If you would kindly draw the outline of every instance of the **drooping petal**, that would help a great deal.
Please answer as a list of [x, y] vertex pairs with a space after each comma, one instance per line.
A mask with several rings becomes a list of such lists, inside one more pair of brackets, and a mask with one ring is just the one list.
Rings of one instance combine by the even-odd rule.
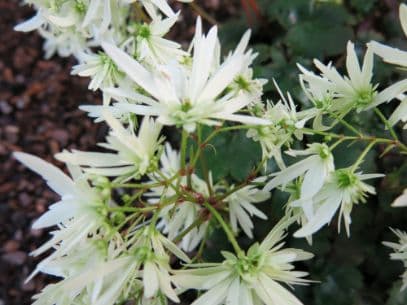
[[16, 159], [35, 172], [44, 178], [49, 186], [56, 192], [61, 196], [70, 195], [75, 193], [75, 189], [74, 184], [71, 178], [70, 178], [59, 169], [55, 166], [35, 156], [25, 153], [19, 152], [15, 152], [13, 155]]

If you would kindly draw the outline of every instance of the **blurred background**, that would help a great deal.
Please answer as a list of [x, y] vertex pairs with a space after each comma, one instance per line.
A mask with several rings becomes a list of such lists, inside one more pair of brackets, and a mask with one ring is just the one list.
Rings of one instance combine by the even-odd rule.
[[[40, 258], [33, 259], [27, 254], [48, 239], [48, 232], [30, 229], [33, 221], [57, 198], [40, 179], [10, 158], [11, 151], [23, 151], [37, 155], [61, 167], [51, 156], [64, 148], [95, 149], [96, 143], [102, 141], [107, 127], [93, 123], [78, 108], [78, 104], [101, 103], [100, 95], [87, 90], [88, 80], [69, 74], [75, 59], [53, 57], [49, 60], [43, 59], [42, 40], [36, 33], [14, 33], [13, 26], [33, 15], [33, 10], [16, 0], [0, 0], [0, 155], [1, 159], [0, 182], [0, 305], [30, 305], [31, 296], [56, 279], [40, 275], [25, 285], [24, 280]], [[206, 26], [218, 22], [224, 52], [235, 46], [244, 31], [249, 27], [253, 28], [252, 48], [259, 52], [255, 65], [255, 75], [269, 79], [275, 78], [284, 91], [290, 91], [301, 109], [308, 106], [298, 84], [297, 61], [311, 69], [312, 58], [317, 58], [325, 62], [332, 61], [337, 68], [344, 68], [346, 42], [353, 39], [361, 56], [364, 51], [364, 44], [373, 39], [407, 50], [407, 40], [401, 30], [398, 15], [399, 0], [339, 0], [331, 1], [289, 0], [203, 0], [195, 2], [206, 12]], [[290, 239], [289, 244], [315, 253], [316, 258], [298, 267], [311, 272], [311, 279], [322, 282], [306, 287], [296, 287], [295, 292], [306, 305], [407, 305], [407, 292], [400, 292], [399, 276], [404, 269], [401, 263], [389, 259], [390, 250], [380, 243], [385, 240], [397, 240], [388, 227], [407, 230], [407, 210], [390, 208], [390, 204], [407, 184], [407, 158], [391, 152], [380, 159], [382, 151], [380, 147], [369, 155], [362, 168], [369, 172], [392, 173], [375, 184], [379, 195], [356, 207], [352, 214], [351, 238], [347, 238], [345, 232], [338, 235], [335, 221], [316, 235], [312, 247], [302, 240]], [[252, 165], [260, 155], [258, 145], [246, 139], [243, 133], [237, 133], [230, 137], [220, 137], [213, 143], [218, 154], [208, 153], [209, 162], [215, 165], [214, 178], [243, 179], [250, 171]], [[254, 237], [260, 241], [281, 215], [285, 195], [276, 191], [270, 201], [260, 206], [270, 217], [269, 221], [257, 221]], [[174, 6], [183, 11], [182, 18], [170, 36], [185, 44], [194, 34], [194, 21], [199, 10], [178, 3]], [[372, 114], [366, 112], [361, 116], [354, 116], [347, 119], [367, 134], [385, 135], [383, 127]], [[375, 81], [384, 86], [398, 79], [407, 77], [406, 73], [377, 60], [375, 68]], [[363, 148], [355, 144], [338, 148], [335, 157], [337, 166], [347, 166]], [[228, 243], [222, 232], [215, 231], [208, 244], [207, 259], [217, 260], [219, 249]], [[265, 87], [266, 98], [277, 98], [271, 82]], [[396, 107], [390, 103], [381, 109], [388, 115]], [[397, 130], [406, 143], [407, 136], [398, 125]], [[252, 242], [242, 237], [240, 243], [246, 247]]]

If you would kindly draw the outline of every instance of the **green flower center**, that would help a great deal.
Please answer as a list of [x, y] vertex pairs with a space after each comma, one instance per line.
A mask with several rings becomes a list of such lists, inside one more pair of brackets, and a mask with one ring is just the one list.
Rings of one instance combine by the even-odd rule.
[[376, 93], [372, 88], [368, 88], [370, 89], [363, 90], [358, 92], [355, 101], [356, 107], [361, 108], [365, 107], [371, 104]]
[[325, 110], [329, 109], [332, 105], [333, 104], [333, 100], [332, 97], [328, 96], [327, 96], [320, 100], [315, 100], [314, 103], [316, 108], [321, 110]]
[[87, 7], [84, 1], [82, 0], [75, 0], [75, 8], [80, 14], [84, 14], [86, 11]]
[[329, 147], [323, 144], [323, 145], [320, 146], [319, 151], [319, 156], [322, 158], [320, 159], [325, 159], [329, 157], [331, 154]]
[[151, 35], [151, 32], [149, 27], [147, 26], [149, 25], [139, 25], [137, 29], [137, 32], [138, 36], [144, 39], [149, 39]]
[[355, 185], [355, 184], [358, 180], [358, 178], [354, 173], [349, 170], [345, 169], [339, 169], [341, 170], [337, 170], [335, 174], [336, 176], [337, 181], [340, 188], [347, 188]]
[[250, 83], [242, 76], [240, 75], [236, 77], [234, 81], [236, 85], [237, 85], [239, 89], [249, 92], [250, 90]]

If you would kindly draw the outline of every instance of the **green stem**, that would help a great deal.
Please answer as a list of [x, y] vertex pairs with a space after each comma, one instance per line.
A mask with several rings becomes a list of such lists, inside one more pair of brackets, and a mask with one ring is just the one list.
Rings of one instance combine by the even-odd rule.
[[188, 132], [183, 129], [182, 132], [181, 147], [180, 152], [181, 150], [181, 157], [180, 155], [181, 161], [181, 170], [185, 170], [186, 162], [186, 154], [188, 138]]
[[373, 147], [376, 143], [375, 141], [372, 141], [363, 151], [361, 154], [352, 166], [352, 172], [354, 172], [363, 161], [365, 157], [368, 153]]
[[199, 216], [194, 222], [183, 231], [177, 236], [172, 240], [174, 241], [172, 242], [177, 243], [182, 240], [184, 236], [185, 236], [189, 233], [195, 228], [202, 224], [202, 220]]
[[194, 2], [190, 2], [189, 4], [194, 11], [200, 16], [211, 24], [214, 25], [218, 24], [217, 23], [217, 21], [211, 16], [202, 8], [197, 4]]
[[336, 142], [329, 147], [330, 152], [331, 151], [337, 147], [339, 145], [347, 139], [339, 138]]
[[194, 261], [195, 259], [199, 261], [201, 258], [207, 241], [209, 234], [209, 226], [207, 226], [205, 230], [204, 236], [201, 242], [198, 250], [195, 256]]
[[381, 111], [376, 107], [375, 109], [374, 107], [374, 111], [384, 124], [389, 131], [391, 135], [394, 139], [394, 140], [399, 141], [398, 137], [395, 131], [392, 127], [389, 122]]
[[235, 251], [238, 255], [243, 255], [244, 253], [242, 249], [240, 247], [232, 231], [215, 208], [208, 203], [206, 201], [204, 204], [205, 206], [211, 213], [216, 219], [219, 223], [227, 236], [228, 239], [232, 245]]
[[331, 115], [341, 123], [341, 124], [352, 132], [361, 137], [362, 133], [350, 124], [343, 119], [343, 118], [346, 114], [341, 117], [337, 116], [335, 113], [331, 112], [330, 113]]
[[407, 146], [397, 139], [393, 139], [379, 138], [373, 136], [369, 136], [361, 134], [360, 136], [347, 136], [343, 134], [337, 134], [323, 131], [319, 131], [307, 128], [302, 128], [302, 129], [305, 133], [310, 134], [325, 136], [337, 139], [341, 139], [344, 141], [348, 140], [351, 141], [360, 141], [375, 142], [375, 144], [382, 144], [391, 145], [401, 150], [402, 152], [407, 153]]
[[150, 188], [157, 187], [162, 185], [162, 182], [158, 182], [154, 183], [147, 184], [139, 183], [135, 183], [115, 184], [111, 184], [111, 187], [114, 188]]
[[215, 130], [207, 137], [203, 143], [205, 145], [209, 143], [217, 134], [224, 132], [230, 131], [243, 129], [247, 129], [259, 127], [259, 125], [238, 125], [234, 126], [230, 126], [228, 127], [219, 128]]

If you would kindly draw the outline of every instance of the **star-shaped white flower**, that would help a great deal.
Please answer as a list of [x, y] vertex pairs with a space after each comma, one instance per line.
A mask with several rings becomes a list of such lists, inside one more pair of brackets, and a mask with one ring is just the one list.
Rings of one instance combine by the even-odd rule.
[[245, 51], [251, 32], [247, 32], [232, 55], [228, 57], [224, 63], [217, 67], [218, 45], [217, 28], [213, 27], [206, 36], [201, 33], [201, 24], [198, 18], [197, 27], [197, 32], [194, 39], [194, 52], [192, 60], [192, 66], [190, 70], [178, 63], [161, 67], [157, 67], [157, 71], [151, 72], [123, 51], [111, 44], [103, 43], [103, 48], [116, 64], [123, 71], [139, 86], [148, 94], [138, 101], [139, 105], [120, 103], [115, 106], [140, 115], [157, 116], [159, 122], [165, 125], [174, 125], [182, 127], [189, 132], [194, 131], [197, 123], [209, 125], [220, 125], [223, 120], [237, 121], [246, 124], [268, 124], [268, 121], [247, 115], [236, 114], [252, 101], [247, 95], [236, 95], [223, 92], [233, 81], [240, 71], [247, 55]]
[[307, 260], [314, 256], [310, 253], [296, 249], [282, 249], [284, 243], [281, 242], [285, 235], [286, 219], [283, 219], [268, 235], [261, 244], [256, 243], [244, 254], [235, 255], [229, 252], [222, 252], [225, 259], [222, 263], [212, 263], [197, 265], [189, 265], [188, 269], [175, 272], [174, 280], [181, 288], [189, 289], [208, 290], [190, 305], [221, 305], [225, 304], [248, 305], [303, 305], [298, 299], [279, 283], [280, 282], [290, 285], [297, 284], [303, 285], [310, 282], [302, 278], [308, 273], [294, 270], [293, 262]]
[[149, 170], [150, 166], [154, 166], [156, 159], [155, 155], [163, 139], [160, 136], [162, 126], [150, 118], [146, 117], [142, 122], [137, 137], [131, 127], [127, 129], [107, 111], [104, 111], [103, 116], [111, 128], [110, 134], [106, 137], [107, 143], [103, 143], [98, 145], [114, 151], [116, 153], [84, 152], [76, 150], [71, 152], [65, 151], [56, 155], [56, 158], [66, 163], [83, 166], [86, 172], [99, 175], [113, 177], [117, 176], [123, 181], [146, 174]]

